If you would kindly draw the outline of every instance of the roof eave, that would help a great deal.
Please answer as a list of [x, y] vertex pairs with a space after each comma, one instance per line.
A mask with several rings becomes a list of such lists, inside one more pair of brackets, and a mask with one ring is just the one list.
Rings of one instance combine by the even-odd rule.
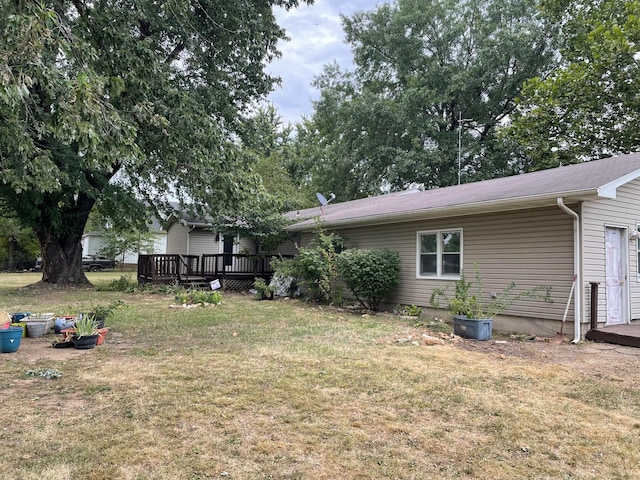
[[[322, 221], [322, 227], [341, 228], [355, 226], [388, 224], [405, 222], [426, 219], [435, 219], [447, 217], [458, 217], [486, 213], [529, 209], [556, 205], [557, 198], [562, 197], [567, 203], [610, 198], [610, 191], [604, 191], [601, 195], [598, 188], [579, 191], [558, 193], [524, 197], [516, 199], [512, 198], [475, 203], [416, 210], [408, 212], [374, 215], [364, 217], [336, 220], [337, 221], [326, 220]], [[302, 222], [289, 226], [288, 231], [297, 232], [313, 230], [316, 225], [315, 221], [308, 219]]]

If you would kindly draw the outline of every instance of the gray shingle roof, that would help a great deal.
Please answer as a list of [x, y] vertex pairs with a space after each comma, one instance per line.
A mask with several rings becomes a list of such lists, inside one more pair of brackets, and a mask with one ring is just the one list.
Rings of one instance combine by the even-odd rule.
[[333, 203], [325, 206], [322, 213], [320, 207], [288, 213], [288, 217], [301, 219], [289, 229], [297, 231], [310, 229], [315, 223], [312, 217], [322, 216], [323, 225], [328, 227], [354, 225], [391, 223], [416, 219], [433, 218], [529, 208], [555, 204], [558, 197], [564, 197], [565, 203], [602, 198], [615, 198], [616, 188], [640, 176], [640, 153], [626, 155], [508, 177], [424, 191], [404, 191], [340, 203]]

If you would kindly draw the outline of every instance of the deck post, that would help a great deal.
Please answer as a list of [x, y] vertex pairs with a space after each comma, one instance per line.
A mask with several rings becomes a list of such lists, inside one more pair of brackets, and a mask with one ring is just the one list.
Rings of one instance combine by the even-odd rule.
[[599, 282], [590, 282], [590, 329], [597, 329], [598, 305], [598, 288]]

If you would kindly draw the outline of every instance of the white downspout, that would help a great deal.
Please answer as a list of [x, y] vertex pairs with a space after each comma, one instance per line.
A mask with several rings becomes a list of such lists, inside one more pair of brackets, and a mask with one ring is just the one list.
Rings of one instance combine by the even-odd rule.
[[579, 343], [581, 339], [582, 295], [582, 281], [580, 263], [580, 247], [581, 243], [580, 232], [579, 215], [574, 211], [565, 205], [562, 197], [557, 197], [557, 205], [568, 214], [573, 217], [574, 247], [574, 274], [576, 281], [576, 287], [573, 292], [574, 300], [574, 338], [572, 343]]

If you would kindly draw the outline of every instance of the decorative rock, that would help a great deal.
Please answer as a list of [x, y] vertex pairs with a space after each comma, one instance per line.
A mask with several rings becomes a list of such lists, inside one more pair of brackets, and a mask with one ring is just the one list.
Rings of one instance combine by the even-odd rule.
[[423, 344], [426, 345], [444, 345], [445, 343], [444, 339], [434, 337], [426, 334], [422, 334], [422, 338], [421, 339]]

